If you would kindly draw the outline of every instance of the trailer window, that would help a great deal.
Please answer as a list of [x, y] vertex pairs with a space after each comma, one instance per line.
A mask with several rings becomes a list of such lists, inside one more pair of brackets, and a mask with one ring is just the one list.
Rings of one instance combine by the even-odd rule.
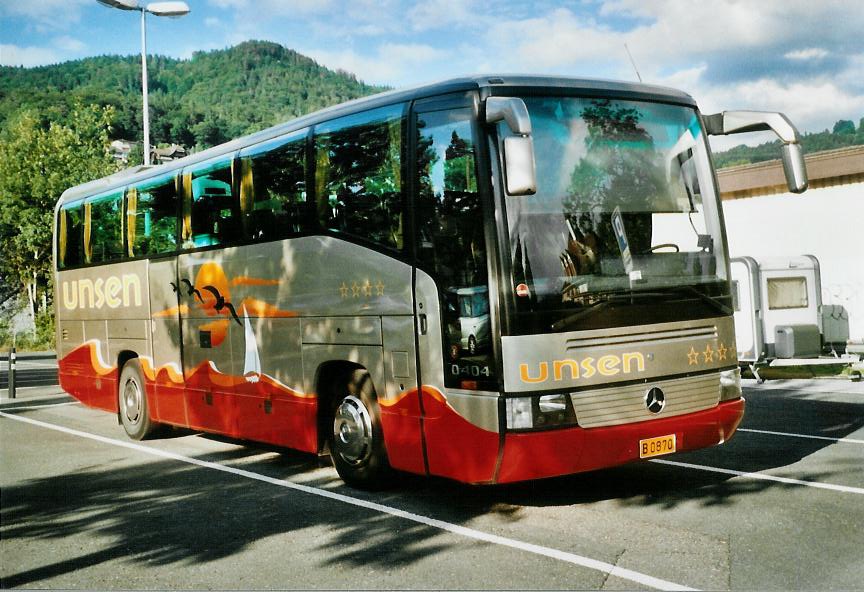
[[805, 277], [788, 277], [786, 278], [770, 278], [767, 280], [768, 296], [768, 306], [770, 310], [783, 309], [805, 308], [808, 306], [807, 283]]

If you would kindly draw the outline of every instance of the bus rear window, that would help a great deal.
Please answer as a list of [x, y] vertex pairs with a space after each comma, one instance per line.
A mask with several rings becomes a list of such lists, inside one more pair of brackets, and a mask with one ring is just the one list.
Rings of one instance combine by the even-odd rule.
[[79, 202], [74, 204], [63, 205], [59, 213], [57, 239], [57, 265], [59, 269], [78, 266], [83, 264], [83, 228], [84, 224], [83, 203]]

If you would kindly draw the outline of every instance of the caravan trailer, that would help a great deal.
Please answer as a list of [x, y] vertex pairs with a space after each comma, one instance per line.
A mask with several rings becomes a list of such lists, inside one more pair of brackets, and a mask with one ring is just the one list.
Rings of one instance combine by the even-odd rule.
[[730, 262], [735, 312], [736, 342], [739, 363], [754, 364], [771, 358], [792, 358], [817, 357], [822, 351], [823, 346], [844, 342], [848, 337], [848, 317], [843, 307], [822, 305], [820, 267], [817, 258], [811, 254], [802, 256], [763, 258], [758, 260], [748, 256], [733, 258]]

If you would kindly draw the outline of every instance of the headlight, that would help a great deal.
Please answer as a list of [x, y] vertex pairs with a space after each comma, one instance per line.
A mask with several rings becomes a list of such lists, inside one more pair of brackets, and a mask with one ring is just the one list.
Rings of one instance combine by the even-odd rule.
[[507, 427], [514, 430], [538, 429], [577, 424], [576, 417], [569, 394], [558, 393], [538, 396], [512, 398], [506, 399]]
[[742, 397], [740, 369], [736, 367], [735, 369], [720, 372], [720, 401], [726, 401]]
[[529, 429], [533, 427], [532, 404], [532, 398], [512, 398], [506, 400], [507, 420], [507, 427], [511, 429]]

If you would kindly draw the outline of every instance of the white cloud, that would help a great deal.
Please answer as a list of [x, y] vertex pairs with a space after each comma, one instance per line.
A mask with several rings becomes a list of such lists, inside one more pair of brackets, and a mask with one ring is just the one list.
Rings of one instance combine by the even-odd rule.
[[60, 62], [62, 57], [52, 48], [40, 47], [21, 47], [14, 45], [4, 44], [0, 44], [0, 65], [9, 66], [21, 66], [30, 67], [43, 65]]
[[450, 28], [454, 26], [466, 27], [479, 18], [474, 9], [475, 0], [419, 0], [407, 13], [408, 19], [411, 23], [414, 30], [421, 31], [436, 29]]
[[36, 23], [42, 29], [68, 29], [71, 24], [79, 22], [82, 10], [86, 5], [90, 4], [89, 0], [12, 0], [0, 2], [0, 15], [8, 17], [27, 19]]
[[79, 53], [83, 51], [87, 48], [86, 44], [79, 40], [69, 36], [61, 36], [54, 39], [54, 45], [65, 52]]
[[247, 18], [290, 17], [319, 13], [325, 13], [333, 9], [334, 0], [209, 0], [210, 4], [223, 9], [233, 9], [241, 11]]
[[849, 118], [850, 114], [864, 114], [864, 96], [852, 94], [843, 90], [831, 81], [802, 81], [786, 84], [770, 79], [763, 79], [733, 85], [707, 88], [704, 97], [700, 97], [704, 109], [711, 110], [748, 108], [784, 112], [800, 128], [816, 131], [831, 127], [837, 119]]
[[212, 28], [217, 28], [222, 24], [219, 18], [213, 17], [207, 17], [204, 21], [205, 26]]
[[427, 66], [450, 58], [449, 52], [431, 46], [419, 44], [402, 44], [388, 43], [378, 46], [373, 55], [364, 55], [352, 50], [338, 50], [334, 51], [318, 49], [304, 50], [302, 52], [329, 68], [342, 70], [356, 74], [359, 79], [369, 82], [404, 87], [406, 79], [414, 80], [418, 70], [422, 71]]
[[820, 48], [809, 48], [805, 49], [787, 52], [784, 57], [791, 60], [802, 60], [802, 61], [818, 59], [822, 59], [828, 56], [829, 52], [827, 50]]

